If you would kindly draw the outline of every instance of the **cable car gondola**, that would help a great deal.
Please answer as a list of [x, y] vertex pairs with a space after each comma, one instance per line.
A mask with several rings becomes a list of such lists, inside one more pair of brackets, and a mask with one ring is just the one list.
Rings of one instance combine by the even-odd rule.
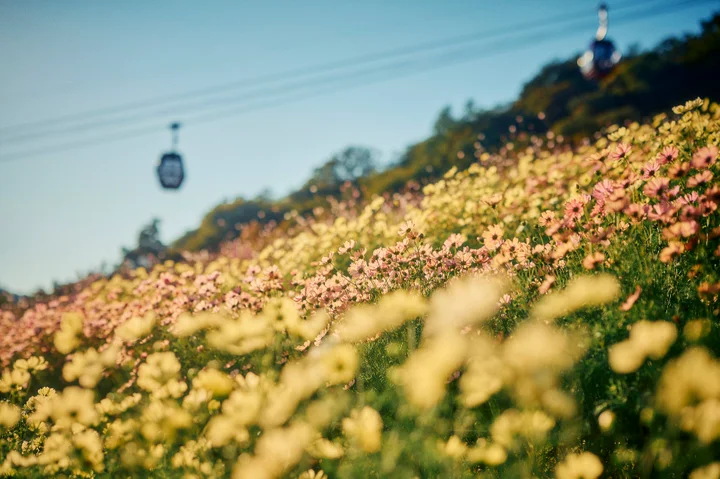
[[178, 135], [179, 123], [174, 123], [169, 126], [173, 135], [172, 146], [172, 150], [163, 154], [157, 166], [157, 173], [161, 186], [166, 189], [178, 189], [181, 185], [185, 177], [182, 158], [180, 154], [176, 152], [178, 140]]
[[595, 80], [603, 78], [609, 74], [617, 64], [621, 58], [621, 54], [615, 47], [613, 42], [607, 38], [608, 24], [608, 9], [605, 4], [601, 4], [598, 9], [599, 25], [595, 38], [591, 43], [589, 48], [577, 61], [583, 75], [590, 80]]

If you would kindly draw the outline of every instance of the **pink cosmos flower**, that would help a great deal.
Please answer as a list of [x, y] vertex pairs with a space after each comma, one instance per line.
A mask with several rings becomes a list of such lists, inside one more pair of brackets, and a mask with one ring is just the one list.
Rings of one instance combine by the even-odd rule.
[[701, 201], [700, 206], [701, 213], [703, 216], [707, 216], [715, 212], [718, 208], [718, 202], [706, 198]]
[[685, 221], [681, 221], [673, 224], [669, 227], [663, 230], [663, 237], [668, 240], [691, 237], [699, 231], [699, 224], [694, 220], [687, 220]]
[[238, 294], [234, 291], [229, 291], [225, 296], [225, 303], [230, 309], [237, 307], [240, 303], [240, 299]]
[[366, 272], [367, 268], [367, 264], [364, 260], [360, 259], [360, 260], [354, 262], [350, 265], [348, 269], [348, 273], [353, 277], [357, 277], [362, 275]]
[[671, 145], [672, 146], [667, 146], [663, 148], [662, 152], [658, 155], [657, 160], [661, 165], [667, 164], [672, 162], [678, 158], [679, 154], [679, 150], [675, 146]]
[[697, 221], [691, 220], [693, 221], [684, 221], [676, 223], [679, 226], [678, 231], [682, 237], [690, 237], [698, 233], [700, 226]]
[[613, 182], [607, 179], [605, 179], [596, 184], [593, 189], [592, 196], [594, 198], [597, 200], [602, 200], [611, 194], [614, 190], [614, 186]]
[[462, 268], [466, 269], [472, 266], [474, 259], [473, 255], [468, 251], [459, 251], [456, 255], [457, 264]]
[[672, 178], [676, 179], [681, 178], [689, 172], [690, 168], [690, 162], [684, 162], [679, 164], [674, 164], [670, 167], [668, 171], [668, 175]]
[[597, 265], [602, 263], [606, 258], [604, 254], [600, 252], [597, 252], [587, 255], [583, 261], [583, 267], [590, 270], [594, 269]]
[[494, 251], [502, 244], [503, 240], [503, 231], [501, 225], [493, 225], [484, 232], [482, 236], [484, 240], [484, 244], [486, 248], [490, 251]]
[[629, 199], [624, 188], [618, 188], [606, 199], [606, 203], [607, 207], [610, 211], [617, 212], [621, 211], [629, 204]]
[[498, 301], [498, 305], [500, 306], [504, 305], [509, 304], [512, 300], [511, 296], [508, 294], [504, 294]]
[[652, 161], [645, 164], [641, 169], [641, 174], [644, 179], [648, 179], [655, 176], [657, 172], [658, 172], [660, 168], [660, 164], [656, 161]]
[[657, 178], [653, 178], [647, 182], [643, 189], [643, 193], [647, 196], [651, 198], [658, 198], [663, 197], [665, 193], [669, 190], [669, 178], [659, 177]]
[[659, 257], [660, 261], [664, 263], [668, 263], [684, 252], [685, 248], [683, 244], [679, 242], [673, 241], [665, 248], [661, 252]]
[[541, 226], [548, 226], [555, 218], [555, 214], [553, 211], [547, 210], [549, 211], [544, 211], [541, 215], [537, 223]]
[[607, 214], [606, 207], [606, 203], [601, 200], [596, 202], [592, 209], [589, 216], [595, 220], [599, 221]]
[[703, 196], [708, 199], [715, 202], [720, 202], [720, 185], [713, 185], [706, 190]]
[[699, 195], [697, 191], [693, 191], [690, 193], [686, 194], [679, 198], [674, 201], [678, 206], [682, 206], [692, 204], [696, 204], [699, 200]]
[[560, 221], [553, 221], [547, 225], [545, 233], [549, 236], [552, 236], [556, 234], [560, 231], [564, 224], [564, 222]]
[[455, 247], [456, 248], [461, 246], [465, 241], [462, 235], [458, 234], [453, 234], [448, 237], [444, 243], [443, 248], [448, 249]]
[[346, 253], [354, 248], [356, 243], [355, 240], [349, 240], [344, 243], [338, 250], [338, 254], [342, 255]]
[[577, 198], [575, 198], [565, 203], [564, 212], [566, 220], [576, 220], [582, 217], [584, 210], [584, 202]]
[[692, 165], [694, 168], [701, 169], [708, 168], [714, 164], [717, 158], [718, 154], [718, 149], [716, 146], [712, 145], [703, 147], [696, 151], [692, 159]]
[[327, 254], [327, 255], [322, 257], [320, 261], [320, 265], [325, 266], [323, 265], [327, 265], [331, 263], [335, 253], [332, 251]]
[[699, 173], [688, 179], [687, 184], [688, 188], [694, 188], [705, 184], [710, 182], [713, 178], [713, 174], [710, 170], [705, 170]]
[[627, 157], [631, 153], [632, 147], [629, 145], [623, 143], [619, 143], [616, 148], [608, 157], [612, 160], [619, 160]]
[[664, 223], [668, 223], [673, 220], [673, 216], [676, 210], [667, 202], [663, 202], [658, 204], [652, 205], [648, 212], [647, 216], [650, 220], [663, 222]]
[[541, 294], [545, 294], [555, 282], [556, 281], [556, 277], [551, 275], [547, 275], [537, 291]]
[[702, 208], [691, 205], [686, 205], [681, 208], [679, 213], [679, 217], [681, 221], [688, 221], [693, 220], [701, 216], [703, 212]]
[[412, 231], [415, 225], [412, 221], [407, 221], [403, 223], [402, 223], [399, 228], [398, 233], [401, 237], [403, 237]]
[[501, 202], [503, 197], [501, 193], [494, 193], [494, 194], [484, 199], [483, 201], [485, 201], [488, 205], [493, 206], [497, 205]]
[[622, 311], [629, 311], [635, 303], [639, 297], [643, 289], [639, 286], [636, 286], [635, 292], [628, 297], [619, 308]]

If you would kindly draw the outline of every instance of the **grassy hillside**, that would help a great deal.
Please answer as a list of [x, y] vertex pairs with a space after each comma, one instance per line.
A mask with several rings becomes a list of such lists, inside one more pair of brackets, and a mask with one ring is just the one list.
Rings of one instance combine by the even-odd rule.
[[613, 125], [593, 143], [569, 149], [546, 137], [481, 159], [465, 170], [454, 168], [420, 190], [338, 204], [314, 218], [287, 218], [287, 226], [253, 234], [254, 242], [226, 243], [221, 253], [186, 263], [167, 262], [149, 271], [137, 269], [130, 278], [114, 276], [21, 310], [0, 309], [0, 475], [20, 477], [104, 477], [363, 478], [374, 477], [599, 478], [671, 477], [717, 478], [720, 471], [720, 330], [717, 322], [720, 287], [720, 186], [717, 181], [720, 138], [720, 105], [697, 99], [656, 117], [648, 124]]
[[[521, 149], [549, 135], [554, 142], [577, 146], [612, 124], [643, 120], [683, 102], [688, 98], [707, 97], [716, 100], [720, 99], [720, 61], [720, 14], [702, 24], [702, 34], [668, 39], [647, 52], [625, 52], [625, 58], [612, 74], [599, 83], [587, 82], [580, 73], [574, 58], [549, 64], [525, 85], [518, 99], [509, 105], [491, 110], [480, 110], [469, 104], [462, 116], [454, 118], [447, 109], [440, 113], [433, 135], [424, 141], [410, 146], [397, 162], [384, 170], [362, 176], [351, 183], [365, 199], [374, 195], [401, 191], [409, 184], [423, 184], [437, 179], [454, 165], [463, 170], [479, 160], [484, 166], [489, 164], [483, 153], [503, 153], [509, 143], [515, 148]], [[198, 229], [189, 232], [175, 242], [176, 249], [195, 251], [205, 250], [218, 251], [222, 242], [238, 237], [244, 227], [256, 223], [263, 225], [281, 222], [284, 214], [294, 211], [303, 216], [312, 215], [318, 207], [326, 209], [330, 206], [328, 198], [341, 200], [345, 181], [328, 182], [315, 176], [297, 191], [278, 201], [240, 199], [217, 207], [206, 215]]]

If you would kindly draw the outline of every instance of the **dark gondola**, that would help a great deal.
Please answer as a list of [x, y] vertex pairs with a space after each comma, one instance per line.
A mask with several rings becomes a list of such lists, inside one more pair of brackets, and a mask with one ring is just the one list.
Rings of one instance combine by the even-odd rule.
[[596, 80], [603, 78], [611, 72], [620, 60], [621, 54], [616, 48], [613, 42], [607, 37], [608, 25], [608, 9], [605, 4], [601, 4], [598, 9], [598, 15], [600, 24], [596, 34], [596, 38], [592, 41], [589, 48], [577, 61], [582, 73], [587, 79]]
[[178, 135], [179, 123], [174, 123], [170, 125], [173, 134], [173, 139], [172, 150], [163, 154], [157, 166], [157, 173], [161, 186], [166, 189], [178, 189], [181, 185], [184, 179], [185, 175], [182, 156], [176, 152], [178, 140]]

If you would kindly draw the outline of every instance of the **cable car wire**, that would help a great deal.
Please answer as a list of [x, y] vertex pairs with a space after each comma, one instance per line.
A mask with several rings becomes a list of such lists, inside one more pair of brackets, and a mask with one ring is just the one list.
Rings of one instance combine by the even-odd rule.
[[[496, 48], [487, 49], [479, 52], [474, 48], [467, 48], [460, 50], [456, 50], [454, 56], [450, 56], [446, 53], [435, 57], [436, 61], [420, 68], [401, 70], [392, 76], [383, 76], [369, 81], [341, 84], [331, 89], [322, 89], [302, 95], [292, 95], [255, 103], [238, 107], [228, 108], [183, 119], [183, 125], [196, 125], [293, 102], [307, 99], [360, 86], [363, 86], [451, 65], [494, 55], [500, 53], [504, 53], [551, 40], [570, 34], [575, 34], [581, 28], [564, 30], [561, 35], [551, 32], [518, 38], [516, 43], [498, 42]], [[9, 162], [42, 155], [131, 138], [159, 134], [160, 130], [154, 126], [150, 128], [143, 127], [81, 141], [63, 143], [52, 147], [21, 152], [0, 158], [0, 163]], [[673, 9], [667, 8], [662, 10], [656, 9], [649, 12], [644, 17], [639, 17], [635, 14], [629, 18], [622, 18], [615, 20], [616, 24], [630, 23], [669, 13], [676, 10], [680, 7], [686, 7], [690, 4], [708, 3], [704, 0], [688, 0], [672, 5]], [[583, 29], [588, 28], [584, 24]]]
[[[224, 110], [190, 118], [184, 123], [197, 124], [204, 123], [227, 117], [280, 105], [289, 102], [312, 98], [327, 93], [344, 90], [348, 87], [342, 86], [329, 90], [321, 90], [317, 92], [312, 92], [308, 95], [292, 96], [288, 98], [282, 98]], [[453, 57], [452, 61], [448, 61], [449, 57], [445, 54], [438, 57], [442, 61], [437, 64], [432, 64], [418, 70], [413, 70], [389, 77], [377, 79], [368, 83], [352, 84], [349, 87], [359, 86], [424, 71], [456, 63], [475, 59], [515, 49], [515, 46], [505, 43], [498, 45], [499, 49], [484, 51], [479, 53], [474, 49], [464, 49], [470, 54], [466, 56]], [[159, 132], [154, 126], [152, 129], [141, 128], [125, 131], [115, 135], [108, 135], [83, 141], [65, 143], [56, 146], [53, 151], [65, 151], [70, 149], [139, 136], [146, 136]], [[47, 153], [46, 148], [12, 155], [8, 157], [0, 158], [0, 162], [13, 161], [22, 157], [29, 157]], [[523, 47], [522, 43], [530, 42], [535, 43], [558, 37], [554, 34], [550, 36], [533, 36], [529, 38], [523, 38], [521, 44], [517, 47]], [[668, 11], [656, 11], [645, 17], [668, 13]], [[675, 6], [680, 6], [690, 3], [697, 3], [698, 0], [689, 0]], [[640, 20], [636, 16], [620, 23], [625, 23]], [[565, 34], [570, 33], [566, 29]], [[508, 50], [507, 46], [512, 46]]]
[[[77, 132], [84, 133], [91, 130], [111, 126], [137, 122], [171, 114], [190, 113], [199, 110], [211, 110], [218, 106], [225, 106], [229, 104], [262, 98], [268, 95], [273, 96], [298, 89], [313, 88], [323, 84], [330, 84], [348, 79], [354, 80], [358, 77], [385, 71], [394, 71], [399, 67], [404, 65], [408, 66], [425, 62], [428, 58], [415, 58], [401, 62], [382, 65], [364, 70], [346, 72], [323, 78], [298, 81], [285, 85], [262, 89], [256, 91], [234, 96], [214, 98], [185, 106], [177, 106], [134, 115], [127, 117], [90, 121], [86, 123], [62, 128], [49, 132], [29, 133], [3, 140], [4, 145], [30, 140], [36, 141], [39, 137], [56, 135], [62, 133], [69, 134]], [[457, 50], [443, 53], [442, 57], [454, 54]], [[553, 27], [540, 21], [542, 25]]]
[[[322, 73], [382, 60], [424, 52], [508, 35], [513, 32], [540, 27], [544, 28], [575, 20], [588, 19], [587, 10], [578, 13], [557, 15], [540, 20], [533, 20], [503, 27], [495, 30], [461, 35], [407, 47], [400, 48], [307, 67], [298, 68], [276, 73], [166, 96], [132, 102], [122, 105], [66, 115], [0, 128], [0, 135], [4, 136], [11, 132], [21, 130], [14, 136], [2, 138], [3, 144], [22, 139], [33, 139], [40, 135], [50, 135], [70, 132], [76, 129], [91, 129], [118, 124], [124, 121], [136, 121], [141, 115], [112, 120], [98, 121], [94, 117], [104, 117], [135, 110], [144, 110], [166, 104], [220, 93], [250, 87], [285, 81], [289, 78], [294, 78]], [[619, 11], [656, 2], [655, 0], [629, 1], [614, 7], [614, 11]], [[171, 109], [157, 110], [144, 114], [150, 116], [181, 111], [182, 106], [176, 106]], [[66, 126], [53, 129], [60, 122], [78, 122], [82, 123], [70, 127]], [[36, 131], [42, 126], [50, 127], [50, 131]], [[23, 129], [31, 129], [35, 131], [21, 133]]]

